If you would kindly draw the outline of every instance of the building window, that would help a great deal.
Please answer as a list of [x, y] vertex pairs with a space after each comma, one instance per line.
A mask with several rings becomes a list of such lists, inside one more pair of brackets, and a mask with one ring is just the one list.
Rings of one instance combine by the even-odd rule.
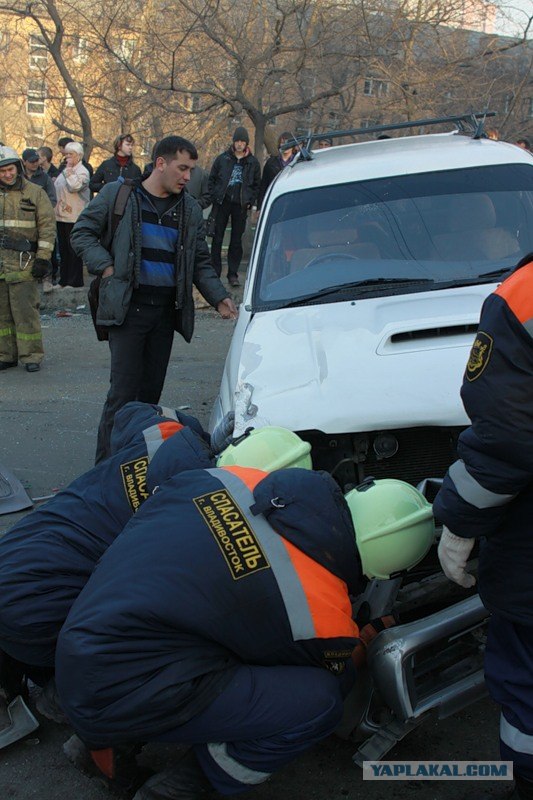
[[28, 114], [40, 115], [44, 115], [45, 111], [46, 89], [45, 81], [39, 80], [30, 80], [28, 84], [27, 103], [27, 110]]
[[41, 35], [31, 34], [29, 38], [29, 64], [31, 68], [38, 69], [46, 69], [48, 62], [48, 49]]
[[377, 126], [381, 124], [379, 120], [366, 118], [368, 119], [361, 119], [360, 122], [360, 128], [365, 128], [363, 129], [371, 128]]
[[514, 93], [510, 93], [505, 96], [504, 101], [504, 113], [507, 114], [511, 111], [514, 100]]
[[38, 148], [36, 147], [40, 147], [44, 138], [44, 125], [41, 120], [36, 120], [32, 119], [31, 124], [26, 136], [26, 139], [28, 146]]
[[135, 40], [131, 39], [124, 39], [119, 42], [117, 49], [117, 52], [121, 59], [125, 61], [130, 61], [133, 55], [135, 48]]
[[379, 97], [387, 95], [389, 93], [390, 83], [386, 81], [374, 78], [367, 77], [364, 81], [363, 94], [367, 96], [375, 96]]
[[88, 58], [88, 49], [87, 47], [88, 43], [86, 39], [82, 37], [78, 36], [74, 36], [72, 40], [72, 57], [76, 63], [85, 63]]

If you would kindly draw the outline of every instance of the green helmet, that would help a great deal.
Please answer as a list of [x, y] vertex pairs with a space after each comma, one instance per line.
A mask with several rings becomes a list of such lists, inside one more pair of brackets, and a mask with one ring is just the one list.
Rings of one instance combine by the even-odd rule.
[[364, 574], [370, 578], [388, 579], [393, 574], [403, 570], [407, 570], [419, 563], [429, 550], [435, 538], [435, 530], [432, 507], [418, 490], [409, 484], [399, 480], [391, 479], [376, 480], [370, 479], [349, 492], [345, 496], [355, 528], [356, 542], [361, 559]]
[[263, 428], [251, 429], [242, 437], [233, 444], [229, 445], [219, 456], [217, 460], [217, 467], [232, 466], [238, 466], [255, 468], [270, 472], [283, 468], [296, 467], [307, 469], [312, 469], [312, 463], [310, 454], [311, 446], [292, 431], [280, 427], [268, 426]]

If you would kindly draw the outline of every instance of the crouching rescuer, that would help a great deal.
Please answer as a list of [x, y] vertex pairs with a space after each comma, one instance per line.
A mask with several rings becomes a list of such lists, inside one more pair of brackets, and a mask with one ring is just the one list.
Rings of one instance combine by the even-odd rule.
[[[357, 678], [352, 653], [360, 644], [358, 627], [352, 616], [351, 596], [360, 594], [380, 555], [386, 558], [385, 571], [410, 568], [424, 556], [435, 537], [431, 508], [417, 491], [399, 481], [382, 495], [379, 481], [345, 497], [328, 473], [311, 471], [310, 446], [286, 429], [264, 428], [251, 433], [222, 451], [214, 468], [189, 471], [168, 479], [142, 507], [105, 554], [71, 611], [58, 640], [56, 663], [57, 686], [66, 713], [80, 739], [64, 746], [77, 765], [106, 775], [110, 788], [135, 790], [136, 758], [140, 742], [171, 742], [190, 746], [183, 759], [147, 780], [135, 793], [135, 800], [193, 800], [248, 791], [334, 731], [342, 717], [343, 699]], [[374, 496], [379, 509], [374, 536], [366, 528], [366, 507]], [[364, 533], [359, 552], [354, 521], [360, 516]]]
[[17, 366], [19, 359], [29, 373], [39, 371], [44, 352], [42, 340], [37, 282], [51, 271], [51, 257], [55, 242], [56, 230], [54, 212], [49, 199], [42, 188], [28, 181], [23, 175], [22, 164], [16, 151], [3, 145], [0, 148], [0, 371]]

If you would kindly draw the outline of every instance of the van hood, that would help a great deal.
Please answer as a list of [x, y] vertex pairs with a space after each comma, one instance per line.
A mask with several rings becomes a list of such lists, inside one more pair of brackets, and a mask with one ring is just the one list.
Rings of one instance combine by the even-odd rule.
[[260, 312], [252, 316], [244, 334], [235, 393], [235, 434], [240, 434], [247, 428], [275, 424], [299, 431], [316, 429], [326, 433], [344, 433], [421, 426], [465, 426], [469, 421], [458, 399], [464, 370], [478, 323], [482, 302], [494, 288], [495, 283], [475, 286]]

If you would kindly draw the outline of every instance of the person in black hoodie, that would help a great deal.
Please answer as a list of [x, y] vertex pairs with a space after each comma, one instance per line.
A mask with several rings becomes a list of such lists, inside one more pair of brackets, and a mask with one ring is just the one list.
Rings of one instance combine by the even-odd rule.
[[141, 169], [134, 163], [132, 154], [135, 141], [131, 134], [121, 134], [115, 138], [113, 145], [114, 149], [114, 156], [105, 160], [99, 165], [90, 182], [90, 188], [92, 192], [98, 193], [105, 184], [115, 181], [120, 177], [127, 179], [137, 179], [141, 178]]
[[270, 156], [264, 164], [259, 193], [258, 197], [257, 210], [260, 210], [267, 190], [274, 179], [281, 171], [293, 161], [298, 151], [296, 147], [284, 150], [279, 150], [282, 145], [295, 137], [289, 132], [282, 132], [278, 138], [278, 154]]
[[249, 146], [249, 133], [243, 126], [236, 128], [233, 137], [233, 144], [228, 150], [218, 156], [213, 163], [209, 177], [209, 189], [215, 213], [215, 230], [212, 242], [211, 255], [213, 266], [219, 278], [222, 272], [221, 249], [226, 226], [231, 218], [231, 237], [228, 252], [228, 281], [231, 286], [239, 286], [238, 272], [243, 253], [242, 238], [245, 229], [248, 210], [257, 203], [261, 173], [259, 162], [251, 152]]

